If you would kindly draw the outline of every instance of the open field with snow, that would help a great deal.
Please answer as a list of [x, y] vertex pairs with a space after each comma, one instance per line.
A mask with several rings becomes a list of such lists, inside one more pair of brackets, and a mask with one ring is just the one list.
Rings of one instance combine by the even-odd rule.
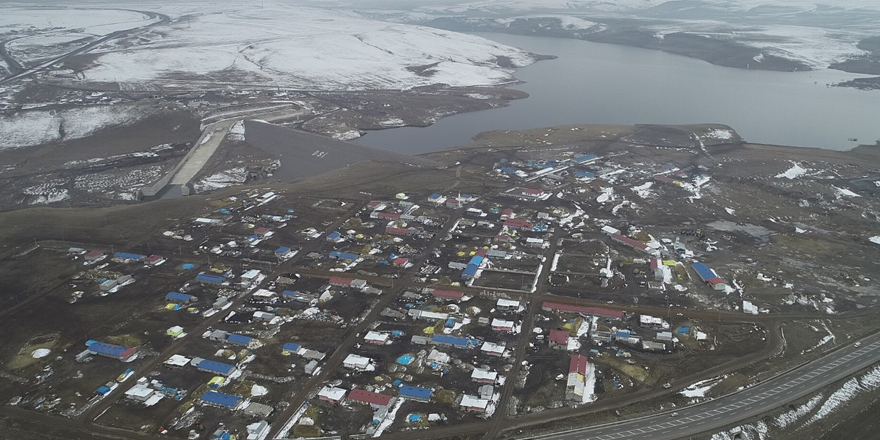
[[[352, 12], [267, 3], [265, 8], [242, 7], [235, 5], [209, 5], [195, 2], [175, 5], [163, 4], [152, 9], [171, 17], [171, 23], [157, 25], [128, 37], [106, 42], [86, 56], [72, 58], [67, 66], [79, 72], [76, 81], [82, 80], [106, 83], [122, 82], [136, 84], [196, 81], [258, 84], [320, 90], [402, 89], [439, 84], [454, 86], [492, 85], [512, 82], [512, 68], [528, 65], [534, 60], [525, 52], [478, 37], [407, 24], [398, 24], [363, 18]], [[45, 32], [20, 40], [22, 51], [42, 42], [64, 43], [75, 34], [59, 35]], [[74, 16], [90, 13], [82, 10], [69, 10], [67, 14]], [[63, 71], [61, 77], [70, 80], [69, 71]]]

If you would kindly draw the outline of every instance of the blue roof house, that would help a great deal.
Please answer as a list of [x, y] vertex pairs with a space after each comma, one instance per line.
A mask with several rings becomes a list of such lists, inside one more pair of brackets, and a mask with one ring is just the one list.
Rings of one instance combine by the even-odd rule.
[[229, 409], [233, 409], [237, 407], [242, 400], [242, 397], [217, 392], [215, 391], [207, 391], [200, 399], [201, 402], [208, 405]]
[[234, 372], [236, 367], [232, 365], [210, 360], [206, 360], [202, 359], [199, 363], [194, 365], [198, 370], [210, 373], [222, 375], [227, 376], [233, 372]]
[[414, 386], [405, 385], [399, 388], [399, 396], [419, 401], [426, 402], [430, 400], [432, 393], [432, 389], [419, 387]]

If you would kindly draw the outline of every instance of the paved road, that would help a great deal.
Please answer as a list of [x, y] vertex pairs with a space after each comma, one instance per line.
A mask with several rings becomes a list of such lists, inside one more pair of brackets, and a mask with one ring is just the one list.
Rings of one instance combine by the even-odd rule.
[[653, 440], [676, 439], [723, 427], [770, 411], [785, 404], [810, 394], [821, 388], [855, 373], [880, 361], [880, 333], [869, 336], [861, 340], [861, 348], [850, 345], [805, 365], [740, 392], [700, 404], [676, 410], [677, 415], [673, 417], [669, 411], [656, 415], [621, 422], [551, 434], [537, 437], [544, 440], [582, 440], [586, 439], [609, 440], [648, 438]]

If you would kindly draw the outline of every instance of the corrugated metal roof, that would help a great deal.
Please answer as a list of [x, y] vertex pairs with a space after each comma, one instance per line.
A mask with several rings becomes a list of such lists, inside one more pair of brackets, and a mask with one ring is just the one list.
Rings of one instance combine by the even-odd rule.
[[393, 397], [389, 395], [371, 392], [359, 389], [354, 389], [348, 394], [348, 399], [358, 402], [379, 405], [383, 406], [388, 405]]
[[165, 300], [189, 301], [195, 298], [191, 295], [181, 293], [177, 292], [170, 292], [166, 295]]
[[194, 365], [199, 369], [200, 369], [219, 374], [228, 375], [235, 369], [234, 365], [227, 364], [215, 361], [202, 359], [199, 363]]
[[432, 389], [405, 385], [399, 388], [399, 395], [405, 397], [409, 397], [419, 399], [430, 399], [432, 393]]
[[203, 402], [217, 405], [229, 408], [234, 408], [241, 402], [242, 398], [237, 396], [221, 393], [214, 391], [209, 391], [202, 395], [200, 400]]
[[95, 353], [107, 356], [118, 357], [122, 356], [129, 348], [127, 347], [104, 343], [102, 342], [94, 342], [88, 346], [88, 350]]
[[712, 278], [717, 278], [717, 276], [713, 270], [709, 266], [704, 263], [700, 262], [694, 262], [692, 266], [693, 268], [701, 279], [701, 280], [705, 282]]
[[231, 343], [242, 345], [247, 345], [252, 342], [254, 338], [248, 336], [237, 334], [229, 334], [226, 340]]

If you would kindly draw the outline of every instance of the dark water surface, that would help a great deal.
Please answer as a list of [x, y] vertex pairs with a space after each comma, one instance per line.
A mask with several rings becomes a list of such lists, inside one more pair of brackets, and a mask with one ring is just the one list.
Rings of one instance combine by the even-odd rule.
[[855, 77], [851, 74], [830, 70], [806, 72], [775, 72], [718, 67], [703, 61], [657, 51], [569, 39], [521, 36], [482, 32], [478, 35], [535, 53], [559, 56], [556, 60], [545, 61], [517, 70], [516, 77], [526, 83], [512, 87], [530, 93], [529, 98], [512, 102], [509, 107], [455, 115], [426, 128], [408, 127], [371, 132], [357, 141], [362, 144], [412, 154], [434, 151], [469, 143], [470, 139], [481, 132], [500, 129], [519, 129], [572, 124], [628, 124], [641, 123], [664, 124], [718, 123], [729, 125], [750, 142], [846, 150], [856, 145], [849, 137], [868, 144], [880, 138], [880, 91], [863, 91], [826, 85]]

